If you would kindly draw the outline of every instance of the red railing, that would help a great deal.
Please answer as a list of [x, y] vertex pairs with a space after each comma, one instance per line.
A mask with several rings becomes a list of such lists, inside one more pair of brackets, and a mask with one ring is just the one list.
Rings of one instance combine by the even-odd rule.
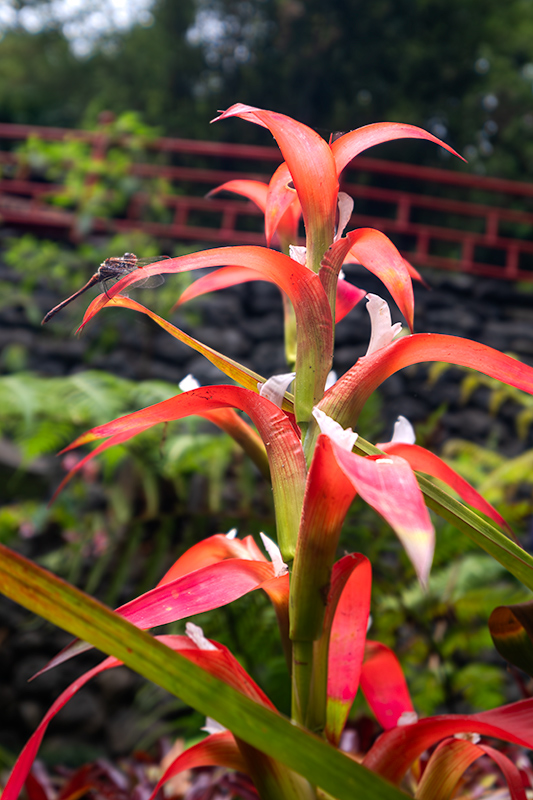
[[[387, 233], [408, 259], [418, 266], [457, 270], [498, 278], [533, 281], [533, 184], [478, 176], [446, 169], [430, 168], [358, 156], [344, 172], [342, 189], [355, 199], [355, 208], [350, 227], [372, 226]], [[219, 244], [264, 243], [261, 213], [252, 203], [230, 196], [207, 199], [204, 194], [224, 181], [245, 177], [267, 181], [281, 159], [277, 148], [160, 138], [147, 145], [146, 160], [131, 165], [131, 171], [141, 181], [165, 177], [174, 193], [158, 195], [158, 200], [166, 210], [167, 219], [151, 221], [145, 217], [150, 194], [142, 189], [132, 195], [122, 217], [93, 219], [93, 230], [109, 232], [139, 229], [157, 237]], [[103, 159], [112, 140], [102, 133], [20, 125], [0, 124], [0, 161], [3, 176], [0, 182], [0, 218], [4, 224], [64, 236], [76, 237], [77, 215], [49, 204], [50, 197], [64, 188], [46, 181], [20, 160], [15, 144], [35, 134], [44, 140], [61, 140], [74, 137], [91, 143], [93, 158]], [[156, 163], [163, 153], [167, 163]]]

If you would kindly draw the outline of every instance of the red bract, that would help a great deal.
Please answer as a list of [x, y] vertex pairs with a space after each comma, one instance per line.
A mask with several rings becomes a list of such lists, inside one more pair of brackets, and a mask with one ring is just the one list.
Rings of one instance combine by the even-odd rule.
[[[284, 160], [267, 185], [256, 181], [230, 181], [212, 192], [233, 191], [254, 201], [265, 213], [265, 237], [269, 244], [276, 233], [285, 254], [262, 247], [231, 247], [208, 250], [137, 268], [88, 306], [81, 328], [107, 304], [141, 312], [172, 336], [202, 354], [238, 384], [196, 388], [88, 431], [66, 449], [104, 440], [67, 475], [60, 488], [94, 456], [161, 423], [199, 414], [231, 435], [271, 482], [280, 553], [273, 542], [262, 535], [270, 561], [249, 535], [242, 540], [218, 534], [195, 544], [167, 570], [155, 587], [112, 612], [56, 580], [53, 593], [38, 567], [31, 572], [35, 585], [28, 586], [28, 565], [19, 556], [9, 559], [3, 546], [3, 581], [11, 587], [12, 571], [24, 602], [35, 611], [41, 603], [49, 616], [80, 637], [47, 665], [54, 666], [95, 644], [203, 710], [213, 704], [212, 716], [233, 730], [213, 734], [172, 761], [155, 789], [181, 770], [200, 765], [218, 765], [248, 773], [263, 800], [315, 800], [320, 795], [348, 800], [356, 796], [400, 798], [398, 791], [335, 751], [359, 687], [384, 732], [366, 755], [363, 765], [397, 785], [413, 764], [412, 779], [419, 777], [425, 763], [420, 754], [436, 745], [416, 790], [418, 800], [441, 800], [453, 793], [466, 768], [484, 753], [502, 769], [514, 800], [525, 800], [518, 770], [506, 756], [487, 746], [452, 738], [458, 733], [477, 733], [533, 747], [533, 700], [478, 714], [435, 717], [418, 721], [398, 659], [387, 646], [366, 639], [370, 611], [371, 567], [366, 556], [350, 553], [335, 563], [343, 523], [357, 494], [390, 524], [403, 545], [423, 586], [427, 584], [436, 537], [418, 481], [435, 508], [486, 545], [516, 575], [533, 586], [533, 559], [485, 521], [414, 471], [419, 471], [446, 482], [467, 502], [499, 524], [506, 525], [496, 510], [436, 456], [415, 445], [395, 441], [380, 445], [385, 454], [362, 456], [352, 452], [376, 452], [350, 429], [371, 393], [396, 370], [425, 361], [442, 361], [474, 368], [533, 394], [533, 369], [480, 344], [451, 336], [418, 334], [394, 341], [401, 325], [392, 321], [388, 306], [378, 295], [367, 295], [373, 329], [367, 353], [325, 393], [324, 388], [332, 362], [334, 326], [365, 294], [339, 277], [344, 263], [355, 259], [383, 281], [412, 330], [414, 315], [412, 280], [421, 278], [383, 233], [366, 227], [343, 234], [353, 210], [353, 201], [339, 190], [339, 175], [352, 158], [374, 144], [400, 138], [424, 139], [454, 150], [420, 128], [396, 123], [380, 123], [349, 132], [329, 144], [310, 128], [281, 114], [237, 103], [217, 119], [236, 116], [268, 129], [278, 142]], [[189, 336], [168, 321], [119, 293], [142, 278], [203, 268], [214, 269], [185, 291], [180, 302], [241, 282], [261, 280], [276, 283], [283, 295], [288, 374], [266, 378]], [[186, 664], [142, 631], [224, 606], [259, 588], [267, 594], [275, 610], [292, 686], [292, 726], [276, 711], [267, 696], [226, 649], [205, 639], [200, 629], [188, 622], [189, 638], [168, 636], [161, 640], [186, 656]], [[111, 657], [70, 686], [53, 705], [18, 760], [2, 799], [16, 800], [51, 716], [92, 676], [120, 663]], [[504, 610], [496, 636], [520, 664], [526, 635], [527, 610]], [[306, 248], [289, 248], [297, 239], [300, 214], [305, 224]], [[324, 737], [332, 747], [320, 743], [302, 727]], [[295, 380], [294, 398], [286, 389]], [[236, 413], [247, 413], [252, 425]]]
[[469, 367], [529, 393], [533, 393], [533, 368], [480, 343], [449, 335], [424, 333], [403, 337], [367, 356], [360, 358], [352, 368], [326, 392], [318, 407], [345, 427], [355, 424], [364, 405], [373, 392], [389, 377], [402, 368], [427, 361], [441, 361], [460, 366]]
[[394, 729], [400, 722], [403, 715], [413, 714], [414, 710], [408, 688], [399, 662], [392, 650], [381, 643], [367, 640], [360, 681], [362, 690], [370, 707], [374, 713], [379, 724], [386, 730]]
[[437, 456], [431, 452], [415, 444], [408, 444], [397, 442], [390, 442], [386, 443], [378, 443], [377, 447], [387, 453], [400, 456], [407, 460], [414, 470], [426, 473], [443, 481], [455, 491], [466, 502], [481, 511], [512, 534], [510, 527], [496, 509], [481, 496], [469, 483]]
[[293, 181], [301, 206], [306, 232], [308, 252], [308, 265], [314, 272], [318, 271], [322, 255], [333, 240], [338, 189], [338, 182], [334, 159], [330, 147], [316, 132], [304, 125], [282, 114], [240, 104], [236, 104], [221, 114], [216, 120], [237, 116], [269, 129], [279, 146]]
[[73, 442], [68, 449], [106, 437], [111, 437], [78, 463], [63, 481], [63, 485], [91, 458], [113, 445], [124, 442], [156, 424], [222, 408], [233, 407], [239, 408], [249, 415], [257, 427], [267, 450], [270, 465], [275, 503], [278, 507], [278, 533], [281, 549], [285, 558], [291, 558], [294, 551], [305, 480], [305, 461], [300, 442], [288, 417], [271, 402], [245, 389], [229, 386], [214, 386], [193, 390], [101, 426], [96, 427]]
[[515, 764], [501, 752], [486, 745], [478, 745], [465, 739], [457, 739], [453, 738], [446, 740], [439, 745], [430, 758], [417, 789], [417, 800], [447, 800], [454, 792], [466, 769], [476, 760], [482, 756], [487, 755], [500, 767], [505, 777], [509, 789], [511, 800], [527, 800], [523, 782], [519, 771]]
[[412, 469], [404, 459], [397, 456], [385, 457], [376, 456], [364, 458], [347, 451], [331, 442], [331, 453], [358, 494], [387, 520], [402, 543], [411, 561], [422, 584], [427, 584], [434, 548], [434, 530], [420, 490]]
[[[156, 637], [173, 650], [177, 650], [190, 661], [201, 664], [207, 672], [222, 679], [256, 701], [270, 708], [274, 708], [271, 702], [240, 665], [227, 648], [218, 643], [211, 650], [202, 650], [186, 636], [160, 636]], [[80, 677], [64, 690], [50, 708], [20, 755], [6, 785], [2, 794], [3, 800], [16, 800], [23, 786], [47, 728], [50, 722], [60, 709], [91, 679], [104, 671], [122, 665], [119, 660], [109, 657]], [[243, 762], [235, 760], [235, 765]]]
[[234, 265], [251, 269], [276, 283], [288, 296], [294, 308], [296, 319], [298, 342], [296, 367], [298, 376], [295, 388], [295, 409], [298, 421], [308, 422], [314, 404], [320, 399], [332, 359], [333, 337], [331, 310], [318, 276], [288, 256], [265, 248], [248, 246], [244, 247], [232, 247], [209, 250], [151, 264], [141, 270], [135, 270], [120, 280], [105, 293], [96, 298], [85, 315], [80, 329], [118, 294], [137, 281], [155, 274], [172, 274], [201, 268]]
[[374, 770], [393, 783], [398, 784], [411, 764], [427, 749], [444, 738], [463, 733], [475, 733], [517, 744], [529, 748], [533, 748], [533, 698], [488, 711], [470, 715], [445, 715], [424, 719], [411, 725], [402, 726], [386, 732], [379, 738], [362, 762], [370, 769]]

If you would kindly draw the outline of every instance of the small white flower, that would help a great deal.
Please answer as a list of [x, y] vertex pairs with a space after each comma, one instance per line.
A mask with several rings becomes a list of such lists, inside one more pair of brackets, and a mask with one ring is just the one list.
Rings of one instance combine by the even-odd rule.
[[186, 392], [198, 388], [200, 388], [200, 384], [192, 374], [189, 374], [180, 381], [178, 385], [181, 391]]
[[396, 323], [392, 326], [390, 309], [386, 301], [377, 295], [368, 293], [366, 297], [368, 298], [367, 308], [371, 321], [371, 335], [369, 345], [365, 355], [368, 356], [380, 349], [390, 344], [396, 336], [400, 333], [402, 326], [400, 322]]
[[238, 532], [237, 528], [231, 528], [225, 535], [226, 539], [232, 540], [236, 538]]
[[283, 561], [280, 550], [276, 544], [268, 537], [264, 533], [260, 532], [260, 536], [264, 546], [271, 559], [274, 569], [275, 577], [280, 577], [288, 572], [288, 566]]
[[464, 732], [466, 733], [458, 733], [454, 734], [454, 738], [468, 741], [474, 744], [478, 744], [481, 739], [480, 735], [476, 733]]
[[212, 734], [226, 731], [227, 729], [215, 720], [207, 716], [205, 724], [200, 730], [207, 732], [208, 734]]
[[285, 393], [296, 376], [296, 372], [292, 372], [273, 376], [264, 383], [257, 383], [260, 396], [264, 397], [271, 401], [279, 408], [281, 408]]
[[397, 721], [397, 726], [408, 726], [414, 724], [418, 721], [418, 715], [414, 712], [410, 712], [404, 711], [400, 716]]
[[303, 266], [306, 266], [306, 246], [289, 245], [289, 254], [292, 259], [296, 261]]
[[410, 422], [403, 415], [399, 415], [394, 425], [392, 440], [391, 441], [396, 443], [415, 444], [416, 438], [414, 430]]
[[354, 199], [344, 192], [338, 192], [338, 221], [336, 233], [334, 239], [336, 241], [342, 237], [343, 233], [351, 218], [354, 206]]
[[332, 386], [337, 382], [338, 378], [337, 373], [333, 370], [331, 370], [328, 374], [326, 380], [325, 386], [325, 390], [329, 389]]
[[321, 433], [326, 435], [341, 447], [349, 452], [351, 452], [359, 434], [353, 432], [352, 428], [343, 429], [341, 425], [334, 420], [317, 407], [313, 407], [313, 414], [319, 426]]
[[204, 636], [202, 628], [191, 622], [187, 622], [185, 627], [186, 631], [186, 634], [199, 649], [204, 651], [217, 650], [216, 646], [213, 644]]

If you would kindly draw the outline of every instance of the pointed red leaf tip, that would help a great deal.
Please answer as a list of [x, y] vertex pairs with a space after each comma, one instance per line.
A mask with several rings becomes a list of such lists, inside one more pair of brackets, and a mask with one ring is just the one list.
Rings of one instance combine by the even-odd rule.
[[287, 165], [283, 163], [275, 171], [269, 183], [265, 213], [265, 234], [269, 246], [276, 230], [287, 244], [296, 244], [299, 220], [302, 214], [302, 210], [298, 196], [292, 182], [292, 177]]
[[348, 451], [329, 439], [330, 445], [338, 464], [352, 483], [358, 494], [382, 516], [391, 526], [400, 540], [411, 562], [422, 585], [426, 587], [432, 561], [435, 543], [435, 533], [416, 478], [408, 462], [397, 456], [384, 457], [376, 456], [362, 457]]
[[[208, 673], [218, 678], [260, 704], [275, 711], [275, 707], [226, 647], [218, 643], [214, 643], [214, 649], [205, 650], [200, 648], [187, 636], [163, 635], [154, 637], [173, 650], [179, 652], [190, 661], [198, 665]], [[2, 800], [17, 800], [37, 753], [47, 728], [51, 720], [82, 687], [91, 679], [107, 669], [119, 666], [123, 663], [113, 657], [108, 657], [98, 665], [86, 672], [67, 687], [53, 703], [18, 757], [2, 794]]]
[[210, 735], [200, 742], [184, 751], [167, 767], [148, 800], [153, 800], [164, 784], [173, 777], [186, 770], [199, 767], [214, 766], [223, 767], [247, 774], [247, 766], [232, 734], [228, 731], [222, 731]]
[[382, 643], [367, 640], [364, 660], [361, 672], [361, 688], [369, 705], [381, 726], [386, 730], [396, 727], [401, 719], [412, 715], [416, 716], [407, 685], [401, 666], [394, 652]]
[[467, 161], [447, 144], [429, 132], [415, 126], [401, 123], [387, 122], [375, 123], [356, 129], [341, 136], [334, 141], [331, 146], [336, 165], [338, 176], [350, 161], [363, 151], [378, 144], [399, 139], [423, 139], [439, 145], [462, 160]]
[[[274, 174], [269, 184], [247, 179], [238, 179], [229, 181], [210, 191], [207, 196], [210, 197], [222, 191], [228, 191], [247, 198], [254, 202], [265, 215], [265, 237], [269, 245], [275, 233], [278, 233], [282, 246], [282, 250], [286, 251], [288, 244], [295, 243], [297, 239], [299, 219], [301, 215], [301, 208], [294, 189], [286, 188], [287, 197], [283, 198], [284, 207], [280, 208], [279, 203], [270, 208], [267, 200], [279, 180], [280, 167]], [[293, 181], [287, 169], [288, 180]]]
[[422, 333], [401, 338], [367, 356], [363, 357], [328, 390], [318, 405], [321, 410], [338, 420], [344, 426], [353, 425], [367, 400], [383, 381], [402, 368], [426, 361], [441, 361], [460, 366], [469, 367], [533, 395], [533, 368], [515, 359], [478, 342], [443, 334]]
[[207, 197], [211, 197], [222, 191], [226, 191], [240, 195], [249, 199], [255, 203], [261, 211], [265, 212], [268, 189], [268, 184], [263, 182], [249, 179], [235, 179], [226, 182], [216, 187], [208, 192]]
[[269, 563], [267, 559], [256, 544], [252, 536], [247, 536], [242, 540], [235, 537], [232, 530], [229, 534], [216, 534], [201, 541], [189, 548], [170, 568], [156, 586], [161, 586], [201, 568], [229, 559], [255, 560], [260, 562]]
[[289, 170], [301, 205], [306, 231], [312, 242], [316, 231], [321, 240], [326, 240], [324, 249], [333, 239], [338, 189], [337, 173], [332, 153], [329, 144], [309, 127], [282, 114], [236, 103], [217, 117], [215, 121], [235, 116], [262, 126], [268, 128], [276, 140]]
[[3, 800], [17, 800], [34, 761], [47, 728], [51, 720], [82, 687], [92, 678], [104, 671], [121, 663], [116, 658], [108, 657], [101, 663], [78, 678], [63, 691], [50, 707], [23, 749], [15, 763], [1, 796]]
[[428, 474], [441, 480], [449, 486], [466, 502], [485, 514], [508, 532], [512, 537], [514, 535], [509, 525], [490, 503], [485, 500], [470, 484], [435, 454], [415, 444], [408, 444], [400, 442], [388, 442], [375, 445], [386, 453], [399, 456], [407, 460], [413, 469]]
[[339, 322], [366, 296], [367, 292], [359, 288], [340, 277], [337, 284], [337, 290], [335, 312], [335, 323]]
[[444, 738], [460, 733], [473, 733], [514, 743], [529, 749], [533, 748], [533, 700], [532, 698], [477, 714], [467, 715], [445, 715], [427, 718], [411, 725], [398, 727], [382, 734], [364, 758], [363, 765], [397, 785], [402, 779], [410, 765], [426, 750]]
[[405, 261], [395, 246], [386, 235], [377, 230], [370, 228], [360, 228], [348, 233], [347, 237], [351, 246], [348, 254], [345, 259], [345, 263], [354, 259], [379, 278], [389, 291], [406, 320], [412, 333], [414, 322], [414, 297], [411, 277]]

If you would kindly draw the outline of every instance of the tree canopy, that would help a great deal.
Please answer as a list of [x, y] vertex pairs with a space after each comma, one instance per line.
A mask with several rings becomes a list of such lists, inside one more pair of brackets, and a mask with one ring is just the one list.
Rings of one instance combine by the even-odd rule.
[[[154, 0], [150, 17], [129, 28], [104, 33], [85, 57], [74, 56], [59, 21], [34, 34], [19, 25], [6, 29], [0, 44], [0, 117], [4, 120], [75, 126], [89, 124], [101, 110], [139, 110], [145, 120], [173, 136], [219, 136], [219, 130], [209, 131], [206, 122], [219, 109], [238, 101], [283, 111], [324, 132], [345, 130], [376, 120], [401, 120], [426, 127], [464, 154], [475, 171], [532, 180], [533, 173], [533, 0], [396, 0], [331, 0], [179, 0]], [[263, 132], [243, 125], [225, 128], [225, 138], [265, 141]], [[48, 3], [52, 0], [33, 0], [31, 5]], [[19, 8], [30, 2], [18, 0]]]

